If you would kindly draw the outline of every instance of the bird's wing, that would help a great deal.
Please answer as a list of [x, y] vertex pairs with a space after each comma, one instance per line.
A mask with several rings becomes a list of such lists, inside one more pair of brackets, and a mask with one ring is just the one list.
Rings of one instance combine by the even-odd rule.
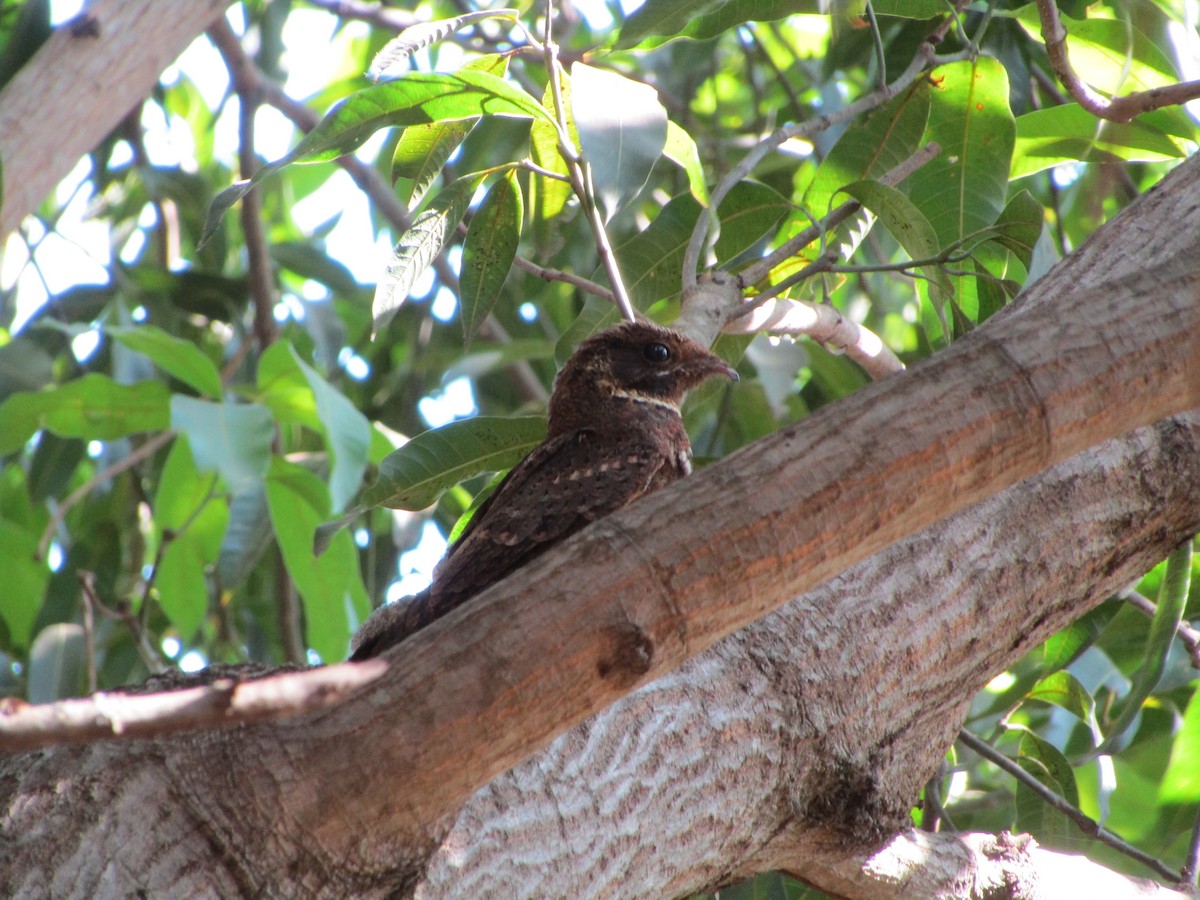
[[541, 445], [510, 472], [480, 509], [438, 568], [433, 585], [434, 593], [463, 599], [482, 590], [577, 530], [625, 505], [645, 493], [664, 468], [677, 465], [654, 444], [627, 437], [606, 439], [588, 428], [554, 437]]

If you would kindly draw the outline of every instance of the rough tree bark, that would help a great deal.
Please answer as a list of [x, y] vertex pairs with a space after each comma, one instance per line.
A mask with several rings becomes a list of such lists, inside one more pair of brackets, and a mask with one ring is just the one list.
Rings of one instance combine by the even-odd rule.
[[[936, 884], [958, 896], [985, 890], [990, 876], [964, 857], [964, 868], [939, 881], [927, 870], [908, 883], [864, 862], [904, 821], [918, 787], [937, 766], [973, 692], [995, 673], [1200, 529], [1200, 414], [1173, 417], [1078, 455], [917, 533], [900, 525], [896, 542], [585, 721], [457, 806], [462, 785], [540, 745], [525, 720], [496, 720], [472, 736], [460, 716], [481, 697], [494, 708], [540, 686], [511, 681], [510, 659], [489, 668], [475, 695], [437, 707], [421, 700], [421, 677], [434, 693], [456, 683], [455, 669], [431, 668], [431, 661], [457, 658], [469, 670], [478, 649], [452, 649], [465, 624], [475, 636], [520, 605], [522, 592], [557, 598], [602, 594], [622, 577], [588, 562], [603, 537], [617, 540], [631, 567], [648, 567], [652, 586], [664, 586], [689, 555], [688, 529], [705, 502], [726, 504], [737, 485], [722, 465], [565, 546], [541, 565], [510, 580], [393, 661], [397, 670], [337, 710], [277, 723], [160, 739], [54, 748], [0, 761], [0, 892], [7, 896], [88, 896], [125, 894], [371, 896], [409, 889], [431, 897], [489, 888], [519, 895], [673, 896], [774, 866], [849, 896], [902, 896], [904, 886]], [[1151, 412], [1166, 394], [1175, 410], [1198, 406], [1195, 263], [1200, 243], [1200, 168], [1193, 158], [1040, 284], [1031, 299], [997, 323], [1082, 296], [1104, 310], [1103, 286], [1137, 310], [1136, 278], [1175, 320], [1184, 347], [1154, 346], [1174, 363], [1159, 383], [1130, 382], [1129, 395]], [[775, 590], [755, 600], [766, 611], [795, 595], [788, 565], [809, 547], [781, 510], [767, 528], [749, 520], [709, 519], [735, 543], [745, 570], [714, 571], [699, 590], [717, 601], [730, 581], [758, 579]], [[921, 501], [908, 485], [879, 483], [874, 506], [839, 513], [834, 501], [820, 529], [831, 533], [815, 573], [853, 556], [862, 531]], [[879, 424], [877, 443], [923, 440], [905, 414], [922, 400], [911, 396], [893, 410], [846, 404], [816, 422], [821, 440], [834, 440], [847, 410]], [[1132, 352], [1147, 352], [1140, 333], [1083, 348], [1073, 321], [1057, 321], [1061, 367], [1119, 365]], [[1052, 421], [1035, 468], [1087, 430], [1121, 421], [1121, 394], [1079, 394], [1081, 415], [1062, 430]], [[415, 707], [423, 732], [450, 748], [420, 773], [423, 795], [415, 794], [402, 722]], [[756, 447], [741, 455], [745, 490], [776, 479], [775, 466], [805, 462]], [[578, 697], [550, 690], [534, 731], [548, 736], [579, 715]], [[576, 639], [558, 629], [562, 641], [508, 648], [552, 664], [543, 683], [574, 663], [555, 645]], [[999, 465], [943, 482], [949, 490], [990, 494]], [[593, 709], [639, 683], [636, 676], [592, 693]], [[1013, 848], [1003, 878], [1038, 865], [1038, 857]], [[639, 543], [669, 550], [669, 565], [627, 550]], [[840, 489], [812, 472], [812, 495]], [[941, 446], [945, 471], [962, 462], [949, 444]], [[668, 658], [677, 663], [692, 650], [685, 635]], [[948, 510], [964, 504], [962, 495], [932, 498]], [[1019, 381], [1035, 368], [1016, 366], [1010, 382], [1021, 397]], [[931, 383], [926, 401], [945, 403], [949, 394]], [[871, 447], [858, 446], [865, 475], [871, 475]], [[714, 637], [737, 622], [708, 620]], [[616, 670], [636, 671], [637, 653]]]

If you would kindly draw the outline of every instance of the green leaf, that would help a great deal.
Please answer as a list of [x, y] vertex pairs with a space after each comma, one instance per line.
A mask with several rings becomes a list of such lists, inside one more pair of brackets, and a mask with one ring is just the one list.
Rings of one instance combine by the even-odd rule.
[[691, 194], [700, 204], [706, 207], [709, 205], [709, 195], [697, 145], [688, 132], [672, 121], [667, 121], [667, 136], [663, 154], [682, 168], [687, 175]]
[[1098, 753], [1115, 752], [1123, 743], [1123, 739], [1139, 717], [1143, 705], [1160, 683], [1166, 670], [1168, 654], [1185, 611], [1190, 585], [1193, 542], [1189, 539], [1169, 555], [1142, 661], [1129, 692], [1123, 699], [1115, 721], [1108, 729], [1107, 736]]
[[470, 222], [464, 243], [460, 279], [460, 306], [465, 340], [468, 346], [484, 320], [489, 315], [499, 298], [514, 259], [520, 238], [523, 213], [521, 190], [514, 171], [509, 169], [490, 189]]
[[38, 633], [30, 651], [28, 681], [28, 701], [33, 704], [51, 703], [68, 698], [84, 696], [87, 683], [85, 636], [83, 627], [74, 623], [58, 623], [47, 626]]
[[940, 17], [946, 15], [948, 11], [945, 0], [873, 0], [873, 7], [876, 15], [908, 18], [922, 20]]
[[430, 506], [443, 491], [468, 478], [483, 472], [492, 472], [510, 468], [545, 438], [546, 422], [542, 417], [479, 417], [460, 421], [422, 433], [388, 456], [381, 464], [377, 480], [359, 499], [364, 507], [382, 505], [398, 509], [419, 510]]
[[675, 36], [684, 31], [690, 21], [722, 5], [721, 0], [648, 0], [622, 22], [615, 49], [624, 49], [633, 47], [647, 37], [657, 35]]
[[1077, 679], [1067, 671], [1058, 671], [1038, 681], [1026, 695], [1025, 700], [1036, 700], [1057, 706], [1073, 714], [1083, 722], [1090, 725], [1094, 722], [1095, 704], [1094, 699]]
[[1047, 640], [1043, 649], [1043, 665], [1049, 672], [1064, 668], [1072, 662], [1089, 647], [1093, 645], [1096, 639], [1121, 608], [1121, 603], [1110, 600], [1092, 610], [1066, 628]]
[[292, 347], [293, 360], [303, 374], [316, 400], [316, 407], [332, 460], [329, 479], [330, 502], [334, 512], [340, 512], [359, 489], [366, 466], [371, 439], [370, 423], [348, 399], [302, 360]]
[[473, 129], [478, 120], [474, 119], [411, 126], [405, 129], [397, 145], [393, 155], [391, 175], [393, 182], [401, 178], [411, 179], [413, 183], [408, 202], [412, 208], [419, 205], [443, 168], [446, 161]]
[[100, 440], [111, 440], [137, 433], [163, 430], [169, 426], [170, 392], [164, 384], [154, 381], [145, 381], [130, 385], [122, 385], [99, 373], [90, 373], [80, 378], [44, 391], [14, 393], [0, 405], [0, 456], [21, 448], [37, 430], [45, 428], [61, 436]]
[[14, 646], [19, 649], [28, 645], [38, 613], [41, 608], [51, 574], [47, 565], [35, 560], [39, 545], [35, 535], [16, 524], [5, 519], [0, 519], [0, 546], [4, 546], [4, 585], [3, 600], [0, 604], [0, 615], [6, 624]]
[[1036, 200], [1029, 191], [1023, 190], [1012, 197], [997, 220], [995, 227], [991, 234], [992, 239], [1015, 255], [1027, 269], [1032, 261], [1034, 249], [1043, 232], [1045, 211], [1041, 203]]
[[574, 118], [583, 154], [591, 168], [596, 197], [606, 222], [641, 192], [655, 163], [661, 158], [667, 137], [667, 114], [654, 89], [616, 73], [575, 62], [571, 70]]
[[217, 558], [217, 573], [223, 590], [231, 591], [237, 588], [250, 573], [272, 541], [272, 533], [264, 483], [259, 482], [231, 495], [229, 504], [228, 521]]
[[[1163, 87], [1176, 82], [1181, 78], [1167, 55], [1146, 35], [1126, 20], [1102, 18], [1074, 19], [1063, 14], [1060, 19], [1067, 33], [1067, 50], [1073, 69], [1095, 88], [1111, 96]], [[1020, 23], [1034, 40], [1042, 41], [1040, 17], [1033, 5], [1029, 4], [1022, 8], [1018, 16]]]
[[821, 218], [830, 211], [835, 193], [846, 184], [867, 179], [877, 179], [914, 154], [919, 147], [929, 118], [930, 102], [929, 82], [921, 80], [890, 101], [848, 128], [821, 163], [804, 197], [804, 205], [815, 218]]
[[515, 21], [518, 11], [514, 9], [498, 9], [471, 12], [451, 18], [417, 24], [404, 29], [397, 37], [389, 41], [373, 58], [367, 74], [373, 80], [379, 80], [389, 75], [396, 67], [414, 53], [444, 39], [466, 25], [488, 18], [501, 18]]
[[147, 357], [159, 368], [189, 385], [201, 393], [213, 398], [219, 398], [223, 392], [220, 374], [214, 362], [192, 343], [173, 336], [153, 325], [109, 326], [104, 331], [128, 348]]
[[[1076, 807], [1079, 803], [1078, 792], [1073, 771], [1068, 760], [1054, 745], [1028, 730], [1021, 729], [1022, 733], [1017, 761], [1025, 771], [1038, 781]], [[1019, 780], [1016, 786], [1017, 829], [1033, 834], [1039, 840], [1053, 846], [1062, 846], [1078, 833], [1063, 813], [1050, 806]]]
[[1033, 174], [1066, 162], [1110, 161], [1114, 160], [1154, 162], [1183, 158], [1186, 154], [1177, 140], [1165, 133], [1160, 126], [1161, 118], [1146, 116], [1125, 124], [1098, 119], [1077, 104], [1071, 103], [1027, 113], [1016, 119], [1016, 139], [1011, 168], [1011, 178], [1015, 179]]
[[1172, 746], [1168, 765], [1159, 787], [1159, 803], [1194, 804], [1200, 801], [1200, 691], [1194, 691], [1187, 705], [1183, 718], [1182, 726], [1176, 734]]
[[942, 152], [905, 181], [909, 198], [924, 212], [944, 248], [994, 223], [1006, 203], [1015, 126], [1009, 107], [1009, 87], [1006, 72], [998, 60], [984, 57], [939, 67], [931, 73], [930, 110], [926, 139], [938, 142]]
[[[569, 172], [560, 152], [557, 130], [549, 119], [537, 119], [532, 123], [530, 133], [530, 158], [533, 163], [544, 170], [562, 175], [563, 179], [551, 178], [535, 173], [530, 176], [530, 209], [532, 214], [534, 242], [542, 258], [548, 257], [560, 247], [563, 241], [562, 227], [567, 205], [573, 195], [572, 187], [565, 178]], [[572, 116], [571, 81], [564, 72], [560, 72], [560, 95], [567, 121], [567, 131], [574, 146], [579, 147], [579, 136]], [[553, 87], [548, 83], [543, 96], [543, 105], [548, 112], [554, 110]]]
[[495, 115], [538, 119], [549, 115], [534, 99], [510, 83], [488, 72], [464, 69], [452, 74], [410, 72], [394, 81], [372, 86], [356, 93], [336, 104], [314, 129], [307, 134], [291, 152], [258, 170], [252, 179], [238, 183], [221, 192], [211, 203], [200, 244], [204, 244], [216, 230], [225, 212], [256, 185], [284, 166], [292, 163], [330, 160], [354, 151], [378, 130], [386, 127], [419, 125], [433, 122], [468, 119], [483, 115]]
[[277, 457], [272, 460], [266, 483], [271, 520], [285, 563], [302, 599], [306, 631], [306, 641], [326, 662], [340, 660], [347, 654], [351, 633], [369, 614], [369, 601], [359, 573], [357, 554], [349, 535], [343, 532], [334, 536], [327, 552], [318, 559], [313, 553], [312, 536], [317, 527], [328, 515], [327, 492], [320, 480], [303, 468]]
[[456, 180], [444, 188], [414, 220], [413, 225], [398, 239], [384, 276], [377, 285], [372, 310], [374, 325], [376, 332], [385, 327], [408, 296], [413, 284], [449, 242], [468, 207], [475, 191], [488, 173], [472, 173]]
[[231, 492], [238, 493], [258, 483], [267, 471], [271, 456], [271, 444], [275, 434], [274, 422], [269, 411], [257, 404], [215, 403], [177, 395], [170, 402], [171, 428], [187, 435], [197, 468], [203, 471], [218, 470]]

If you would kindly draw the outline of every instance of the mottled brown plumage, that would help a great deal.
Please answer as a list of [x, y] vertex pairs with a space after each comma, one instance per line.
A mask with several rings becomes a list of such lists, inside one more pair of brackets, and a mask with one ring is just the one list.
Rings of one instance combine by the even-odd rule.
[[737, 378], [735, 371], [716, 355], [681, 334], [654, 324], [638, 322], [621, 324], [583, 341], [558, 375], [550, 405], [547, 439], [514, 468], [479, 509], [437, 568], [430, 588], [410, 599], [378, 609], [354, 638], [351, 660], [361, 660], [380, 654], [590, 523], [690, 473], [690, 446], [678, 407], [687, 391], [715, 373]]

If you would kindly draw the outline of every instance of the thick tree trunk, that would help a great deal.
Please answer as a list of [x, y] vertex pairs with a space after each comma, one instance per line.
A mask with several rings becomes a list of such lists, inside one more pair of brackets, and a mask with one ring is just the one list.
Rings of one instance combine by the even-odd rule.
[[[972, 695], [990, 677], [1200, 529], [1200, 415], [1177, 416], [1034, 472], [1132, 424], [1200, 404], [1195, 259], [1200, 248], [1200, 169], [1193, 158], [1037, 286], [1028, 300], [984, 328], [984, 337], [908, 375], [851, 400], [592, 530], [404, 647], [381, 682], [337, 709], [282, 722], [158, 739], [53, 748], [0, 760], [0, 895], [21, 896], [380, 896], [407, 889], [437, 897], [488, 888], [519, 896], [679, 895], [764, 868], [782, 867], [847, 895], [875, 894], [886, 875], [862, 861], [905, 821], [920, 784], [936, 769]], [[684, 667], [651, 682], [546, 745], [553, 734], [693, 655]], [[1016, 849], [1007, 876], [1037, 870], [1037, 856]], [[695, 654], [739, 624], [794, 597], [785, 608]], [[1012, 326], [1009, 344], [986, 340], [1024, 315], [1037, 327]], [[1095, 340], [1097, 319], [1126, 325]], [[974, 426], [955, 432], [950, 421], [965, 410]], [[491, 775], [545, 747], [478, 791]], [[623, 613], [606, 606], [618, 584]]]

